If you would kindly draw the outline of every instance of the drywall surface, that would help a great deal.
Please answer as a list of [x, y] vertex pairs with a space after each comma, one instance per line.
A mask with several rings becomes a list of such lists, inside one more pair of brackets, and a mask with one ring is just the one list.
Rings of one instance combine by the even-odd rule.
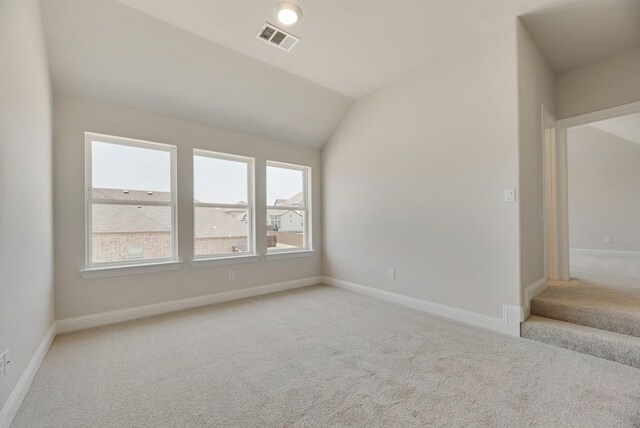
[[[278, 140], [320, 147], [325, 143], [351, 103], [353, 99], [191, 33], [112, 0], [41, 0], [54, 92], [90, 98], [156, 113], [263, 136]], [[225, 7], [220, 2], [206, 1], [189, 2], [179, 1], [173, 4], [188, 14], [200, 5], [207, 10], [207, 26], [219, 28], [218, 21], [228, 19], [221, 10]], [[253, 37], [263, 23], [243, 14], [242, 22], [248, 24], [249, 29], [234, 28], [240, 38], [248, 41], [275, 58], [292, 58], [287, 53], [264, 45]], [[243, 6], [256, 10], [262, 9], [254, 1]], [[276, 2], [263, 8], [267, 14]], [[291, 55], [299, 54], [297, 48]]]
[[[570, 248], [606, 250], [640, 251], [640, 229], [637, 224], [640, 214], [640, 144], [616, 136], [590, 126], [583, 126], [568, 129], [569, 218]], [[609, 244], [605, 243], [605, 237], [611, 237], [613, 241]]]
[[[518, 187], [518, 130], [516, 40], [515, 21], [484, 37], [431, 63], [360, 100], [353, 106], [323, 151], [324, 274], [334, 278], [501, 318], [503, 304], [519, 304], [519, 222], [518, 203], [504, 203], [504, 189]], [[396, 280], [388, 279], [389, 268], [396, 269]]]
[[38, 0], [0, 0], [0, 352], [11, 349], [11, 362], [6, 376], [0, 378], [0, 409], [5, 403], [54, 320], [53, 301], [53, 253], [51, 165], [52, 161], [51, 138], [51, 95], [47, 61]]
[[524, 291], [527, 286], [545, 277], [544, 246], [544, 212], [542, 114], [542, 104], [550, 113], [554, 114], [554, 75], [542, 54], [523, 25], [518, 21], [518, 86], [519, 128], [520, 220], [520, 244], [522, 304], [526, 304]]
[[[285, 143], [169, 117], [95, 101], [55, 94], [54, 102], [54, 189], [56, 316], [60, 319], [234, 290], [249, 287], [317, 276], [321, 274], [320, 220], [321, 182], [319, 149]], [[180, 270], [97, 279], [83, 279], [78, 272], [85, 264], [84, 134], [87, 131], [177, 145], [178, 190], [178, 256], [185, 262]], [[263, 253], [266, 248], [265, 160], [273, 160], [312, 167], [312, 212], [316, 254], [310, 257], [268, 261], [261, 257], [259, 262], [194, 268], [189, 263], [193, 256], [193, 225], [192, 154], [194, 148], [253, 157], [256, 163], [256, 202], [257, 250]], [[235, 270], [235, 280], [228, 280], [228, 270]]]
[[599, 62], [558, 75], [556, 79], [556, 103], [558, 119], [566, 118], [640, 101], [640, 48], [632, 51], [609, 58]]

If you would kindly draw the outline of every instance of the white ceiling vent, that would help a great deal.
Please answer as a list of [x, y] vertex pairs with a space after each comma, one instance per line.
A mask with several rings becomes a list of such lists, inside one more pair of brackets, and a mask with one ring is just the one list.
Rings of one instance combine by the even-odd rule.
[[278, 47], [288, 52], [301, 40], [299, 38], [283, 30], [278, 28], [271, 24], [265, 23], [261, 30], [258, 33], [256, 37], [268, 43]]

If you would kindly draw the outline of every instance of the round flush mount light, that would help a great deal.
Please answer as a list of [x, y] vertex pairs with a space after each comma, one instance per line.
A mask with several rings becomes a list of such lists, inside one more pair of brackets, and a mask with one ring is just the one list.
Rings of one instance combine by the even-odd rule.
[[274, 11], [274, 13], [278, 21], [283, 25], [289, 26], [293, 25], [299, 21], [302, 17], [302, 10], [297, 4], [289, 2], [282, 2], [277, 5]]

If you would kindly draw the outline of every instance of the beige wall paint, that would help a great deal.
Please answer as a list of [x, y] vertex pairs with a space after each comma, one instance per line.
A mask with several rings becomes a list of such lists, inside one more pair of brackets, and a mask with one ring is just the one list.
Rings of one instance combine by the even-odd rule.
[[[638, 224], [640, 217], [640, 144], [623, 139], [590, 126], [582, 126], [568, 129], [569, 214], [570, 248], [633, 251], [640, 251], [640, 228]], [[612, 244], [605, 244], [604, 239], [607, 235], [613, 238]]]
[[538, 47], [534, 42], [522, 23], [518, 22], [518, 96], [519, 128], [520, 222], [520, 244], [522, 305], [526, 305], [524, 291], [527, 286], [545, 277], [544, 244], [543, 156], [542, 127], [542, 104], [552, 113], [555, 109], [554, 102], [554, 75]]
[[[156, 303], [261, 285], [317, 276], [321, 274], [321, 189], [320, 152], [313, 148], [290, 144], [159, 115], [84, 99], [55, 95], [54, 100], [54, 195], [56, 315], [59, 319]], [[192, 149], [197, 148], [254, 157], [256, 161], [257, 249], [266, 249], [265, 160], [271, 160], [310, 166], [313, 170], [313, 225], [316, 255], [303, 258], [267, 261], [262, 258], [254, 263], [196, 268], [185, 262], [181, 270], [176, 271], [87, 280], [81, 278], [79, 271], [84, 265], [85, 238], [84, 233], [84, 131], [91, 131], [176, 145], [178, 149], [178, 213], [179, 259], [187, 261], [192, 258], [193, 222]], [[227, 280], [228, 270], [235, 270], [235, 280]]]
[[6, 376], [0, 379], [0, 409], [7, 400], [54, 319], [53, 300], [53, 277], [51, 157], [51, 95], [47, 61], [38, 0], [0, 0], [0, 353], [10, 347], [12, 360]]
[[640, 101], [640, 48], [632, 51], [609, 58], [599, 62], [558, 75], [556, 81], [556, 103], [558, 119], [566, 118]]
[[[516, 25], [515, 21], [433, 62], [358, 101], [349, 112], [323, 151], [324, 184], [323, 195], [325, 261], [324, 272], [331, 277], [501, 318], [503, 304], [519, 305], [519, 204], [504, 202], [504, 189], [518, 187], [518, 107], [517, 102]], [[397, 280], [388, 280], [388, 268], [397, 269]]]

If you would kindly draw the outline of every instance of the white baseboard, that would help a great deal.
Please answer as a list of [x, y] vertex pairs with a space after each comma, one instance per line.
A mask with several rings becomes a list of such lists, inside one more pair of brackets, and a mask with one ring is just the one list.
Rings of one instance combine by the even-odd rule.
[[323, 277], [311, 277], [302, 279], [224, 292], [142, 306], [70, 318], [57, 321], [57, 333], [63, 333], [121, 322], [166, 313], [224, 302], [282, 291], [320, 284]]
[[640, 257], [640, 251], [621, 250], [599, 249], [570, 248], [570, 252], [598, 255], [620, 255], [633, 256]]
[[523, 309], [517, 306], [503, 304], [503, 314], [502, 319], [424, 300], [357, 284], [329, 277], [324, 277], [323, 283], [345, 289], [354, 292], [408, 307], [428, 313], [441, 316], [476, 326], [488, 329], [513, 336], [520, 336], [520, 322], [523, 315]]
[[524, 309], [525, 311], [525, 315], [523, 321], [527, 319], [531, 314], [531, 300], [536, 296], [545, 291], [548, 287], [546, 278], [542, 278], [534, 283], [527, 286], [525, 290], [525, 301], [526, 305]]
[[56, 324], [54, 322], [45, 334], [41, 342], [12, 392], [0, 412], [0, 428], [9, 428], [20, 407], [35, 376], [51, 345], [56, 335]]

